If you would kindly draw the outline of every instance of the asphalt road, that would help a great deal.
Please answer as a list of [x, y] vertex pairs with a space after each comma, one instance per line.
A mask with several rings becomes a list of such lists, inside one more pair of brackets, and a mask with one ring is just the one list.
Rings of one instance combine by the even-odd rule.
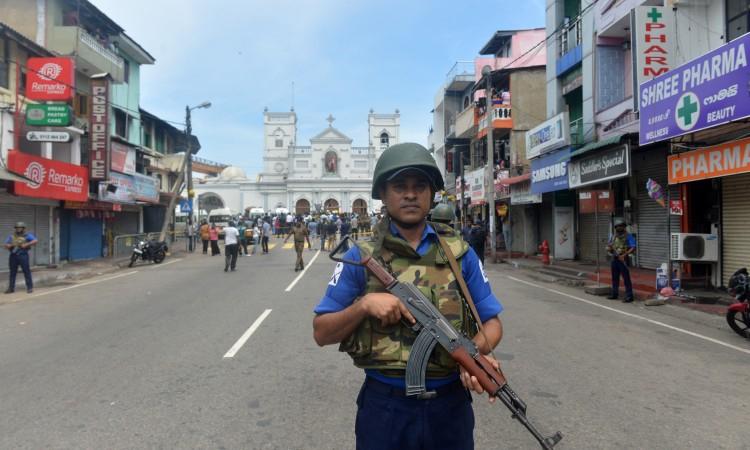
[[[33, 298], [16, 294], [21, 301], [0, 305], [0, 449], [132, 449], [136, 448], [267, 449], [353, 449], [354, 401], [364, 375], [333, 346], [320, 349], [312, 339], [312, 312], [331, 275], [333, 264], [323, 252], [301, 276], [294, 272], [294, 252], [277, 242], [270, 255], [239, 258], [237, 273], [223, 273], [223, 258], [197, 254], [168, 259], [161, 266], [141, 265], [66, 288], [36, 289]], [[727, 449], [750, 448], [747, 420], [750, 415], [750, 342], [732, 334], [729, 329], [658, 310], [593, 298], [573, 289], [539, 283], [506, 266], [492, 266], [487, 272], [504, 306], [505, 339], [496, 350], [512, 388], [527, 402], [529, 418], [545, 433], [560, 430], [565, 436], [559, 448]], [[499, 405], [475, 395], [476, 448], [538, 448], [531, 436]], [[306, 263], [318, 253], [305, 251]]]

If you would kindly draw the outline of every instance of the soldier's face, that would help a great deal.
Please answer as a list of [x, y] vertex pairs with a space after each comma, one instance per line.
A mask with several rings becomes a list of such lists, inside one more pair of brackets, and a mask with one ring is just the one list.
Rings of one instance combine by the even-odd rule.
[[381, 193], [381, 198], [391, 218], [405, 225], [415, 225], [420, 223], [425, 220], [429, 212], [433, 196], [433, 193], [429, 181], [420, 172], [406, 172], [394, 180], [386, 182], [385, 186]]

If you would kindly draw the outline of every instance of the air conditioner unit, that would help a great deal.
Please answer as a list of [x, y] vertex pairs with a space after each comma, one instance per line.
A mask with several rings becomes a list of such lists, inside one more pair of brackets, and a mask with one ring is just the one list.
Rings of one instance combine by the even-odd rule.
[[717, 262], [719, 251], [719, 240], [717, 234], [674, 233], [671, 234], [670, 257], [672, 261], [694, 261]]

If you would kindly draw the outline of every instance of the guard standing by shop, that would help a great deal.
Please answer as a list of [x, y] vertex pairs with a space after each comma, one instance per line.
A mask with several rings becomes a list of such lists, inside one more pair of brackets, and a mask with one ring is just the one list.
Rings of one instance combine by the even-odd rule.
[[628, 267], [626, 263], [627, 259], [636, 249], [636, 241], [632, 234], [626, 232], [626, 222], [622, 219], [616, 219], [614, 224], [615, 232], [610, 239], [607, 248], [608, 253], [612, 256], [611, 268], [612, 290], [609, 299], [618, 299], [619, 291], [619, 279], [621, 274], [625, 285], [625, 297], [623, 301], [627, 303], [633, 302], [633, 289]]
[[4, 246], [10, 252], [9, 259], [9, 267], [10, 269], [8, 289], [4, 293], [9, 294], [14, 292], [17, 272], [19, 267], [23, 270], [26, 285], [27, 293], [33, 293], [33, 282], [30, 267], [28, 250], [38, 243], [37, 238], [31, 233], [26, 231], [26, 226], [24, 222], [17, 222], [15, 226], [15, 232], [6, 238]]

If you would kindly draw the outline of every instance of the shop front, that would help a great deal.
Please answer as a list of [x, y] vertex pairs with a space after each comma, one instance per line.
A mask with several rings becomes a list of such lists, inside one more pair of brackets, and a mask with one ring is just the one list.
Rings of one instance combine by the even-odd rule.
[[575, 217], [572, 198], [568, 190], [569, 186], [567, 166], [570, 159], [571, 149], [565, 148], [531, 160], [531, 193], [542, 195], [541, 216], [546, 219], [540, 221], [540, 240], [548, 242], [554, 258], [559, 259], [575, 259]]
[[511, 244], [513, 252], [520, 252], [526, 255], [533, 255], [537, 253], [537, 248], [540, 242], [539, 223], [542, 199], [542, 195], [531, 193], [531, 173], [505, 180], [510, 184], [510, 204]]
[[[575, 221], [577, 225], [576, 238], [578, 245], [578, 259], [593, 262], [601, 258], [611, 231], [611, 221], [613, 216], [623, 217], [631, 204], [629, 193], [628, 178], [631, 172], [629, 144], [613, 144], [599, 147], [591, 144], [573, 152], [567, 167], [568, 173], [569, 188], [576, 191], [576, 212]], [[580, 205], [587, 193], [592, 192], [607, 192], [613, 197], [611, 211], [583, 211]]]

